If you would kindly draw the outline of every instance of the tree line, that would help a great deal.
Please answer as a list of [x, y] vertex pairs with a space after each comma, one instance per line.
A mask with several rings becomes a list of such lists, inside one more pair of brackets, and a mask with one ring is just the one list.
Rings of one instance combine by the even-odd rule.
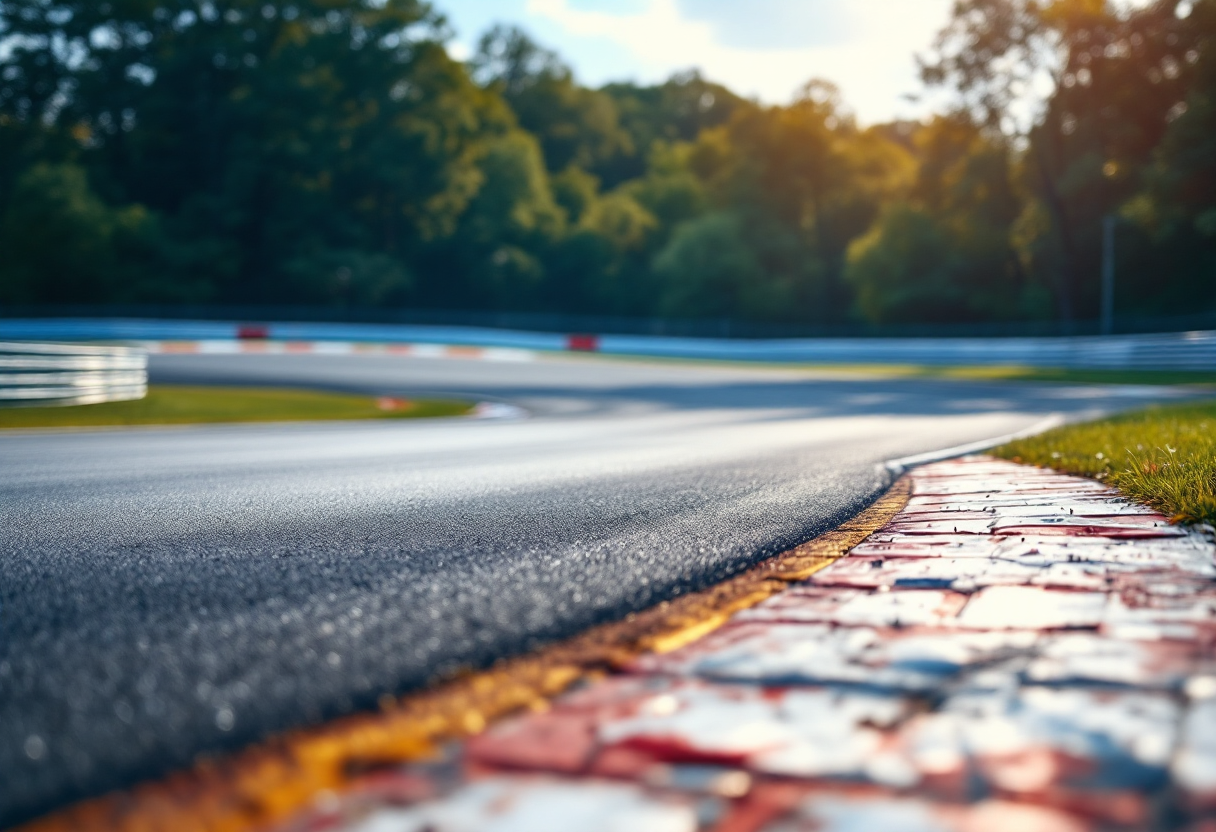
[[711, 318], [799, 324], [1076, 320], [1097, 318], [1102, 220], [1118, 216], [1118, 313], [1146, 315], [1210, 310], [1216, 301], [1216, 0], [1161, 0], [1130, 7], [1101, 0], [960, 0], [931, 52], [919, 59], [925, 90], [944, 104], [932, 119], [860, 126], [832, 83], [814, 79], [786, 106], [764, 106], [690, 71], [656, 85], [582, 86], [562, 59], [515, 28], [495, 27], [468, 61], [455, 61], [446, 46], [451, 34], [439, 10], [419, 0], [0, 0], [0, 304], [271, 304]]

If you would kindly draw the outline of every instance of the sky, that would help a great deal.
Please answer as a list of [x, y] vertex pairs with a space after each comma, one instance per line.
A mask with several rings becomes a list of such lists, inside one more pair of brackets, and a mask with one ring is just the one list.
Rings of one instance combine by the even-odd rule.
[[559, 53], [584, 84], [596, 86], [612, 81], [629, 80], [645, 83], [661, 82], [674, 72], [697, 67], [707, 79], [723, 83], [739, 94], [773, 104], [787, 103], [799, 87], [814, 77], [837, 83], [847, 106], [866, 124], [926, 114], [927, 104], [907, 101], [906, 95], [920, 90], [913, 55], [926, 51], [948, 17], [952, 0], [621, 0], [432, 0], [434, 6], [446, 15], [456, 35], [453, 47], [458, 58], [471, 53], [479, 36], [495, 22], [522, 26], [541, 44]]

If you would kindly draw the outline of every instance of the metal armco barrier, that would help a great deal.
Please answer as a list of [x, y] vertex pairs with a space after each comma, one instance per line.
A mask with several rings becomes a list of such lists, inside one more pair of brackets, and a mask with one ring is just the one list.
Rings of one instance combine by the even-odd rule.
[[0, 405], [63, 404], [84, 404], [144, 398], [147, 391], [147, 353], [140, 348], [9, 342], [0, 342]]

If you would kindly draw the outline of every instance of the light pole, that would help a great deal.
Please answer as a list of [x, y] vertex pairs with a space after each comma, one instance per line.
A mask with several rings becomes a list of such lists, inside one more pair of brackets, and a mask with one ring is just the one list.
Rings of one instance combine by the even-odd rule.
[[1115, 227], [1118, 220], [1114, 214], [1105, 216], [1103, 223], [1102, 272], [1100, 320], [1101, 333], [1106, 336], [1113, 332], [1115, 254]]

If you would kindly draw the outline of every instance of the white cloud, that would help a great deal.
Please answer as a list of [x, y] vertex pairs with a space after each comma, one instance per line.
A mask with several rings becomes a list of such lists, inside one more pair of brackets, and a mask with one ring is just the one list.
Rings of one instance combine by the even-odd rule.
[[[526, 0], [527, 17], [544, 22], [571, 38], [607, 41], [625, 51], [637, 64], [620, 68], [619, 77], [640, 76], [654, 81], [680, 68], [698, 67], [710, 78], [726, 84], [738, 92], [770, 102], [785, 102], [808, 79], [819, 77], [834, 81], [842, 90], [845, 99], [865, 123], [900, 116], [918, 114], [922, 109], [903, 100], [902, 95], [919, 89], [913, 55], [928, 48], [937, 30], [946, 22], [951, 0], [856, 0], [836, 7], [847, 9], [848, 21], [831, 21], [840, 36], [825, 44], [796, 47], [745, 47], [731, 44], [739, 40], [722, 35], [720, 15], [715, 19], [704, 14], [693, 20], [677, 0], [645, 0], [628, 13], [598, 11], [574, 0]], [[758, 42], [754, 25], [746, 43]], [[788, 37], [774, 35], [776, 43], [790, 43]], [[782, 25], [781, 15], [774, 15], [773, 26]], [[578, 65], [577, 53], [568, 56]]]
[[714, 24], [716, 39], [720, 44], [745, 48], [800, 48], [829, 45], [841, 42], [850, 36], [852, 19], [847, 4], [834, 0], [749, 0], [745, 4], [735, 0], [677, 0], [678, 6], [686, 19], [708, 21]]

